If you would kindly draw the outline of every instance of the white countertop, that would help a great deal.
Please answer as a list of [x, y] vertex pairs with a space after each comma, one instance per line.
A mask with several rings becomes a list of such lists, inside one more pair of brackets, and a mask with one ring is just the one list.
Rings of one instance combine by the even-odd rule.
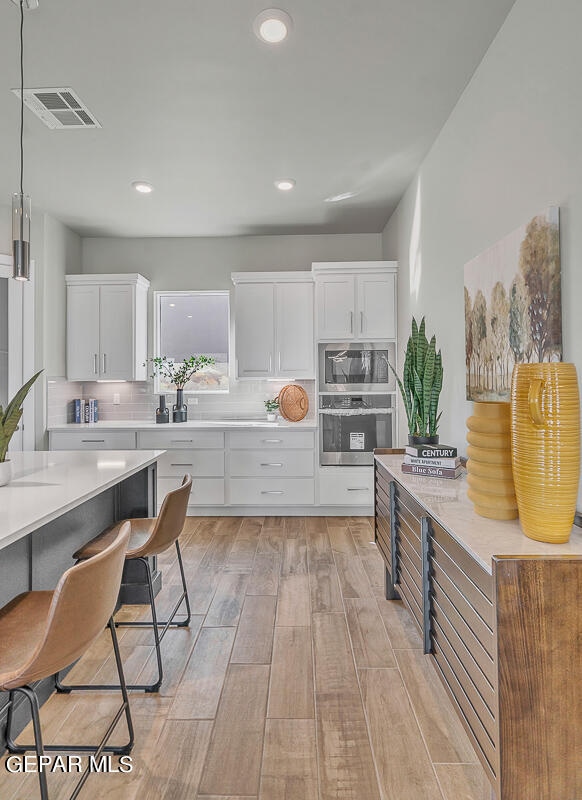
[[71, 451], [10, 453], [10, 459], [13, 464], [14, 476], [10, 484], [0, 487], [0, 549], [8, 545], [97, 495], [154, 462], [165, 451], [151, 450], [122, 450], [116, 451]]
[[277, 422], [270, 422], [259, 418], [257, 419], [244, 419], [191, 420], [184, 423], [172, 423], [158, 424], [154, 421], [144, 420], [122, 420], [100, 421], [96, 423], [65, 423], [49, 426], [49, 430], [83, 431], [92, 430], [109, 431], [130, 430], [158, 430], [162, 431], [170, 429], [214, 429], [223, 430], [256, 428], [265, 429], [315, 430], [318, 422], [314, 419], [306, 419], [299, 422], [289, 422], [280, 418]]
[[402, 486], [409, 491], [430, 514], [436, 520], [491, 574], [493, 556], [582, 556], [582, 530], [574, 525], [568, 544], [554, 544], [538, 542], [528, 538], [523, 534], [518, 520], [502, 521], [487, 519], [476, 514], [467, 495], [467, 484], [466, 473], [456, 479], [443, 479], [406, 474], [401, 471], [403, 455], [376, 455], [376, 460], [385, 467]]

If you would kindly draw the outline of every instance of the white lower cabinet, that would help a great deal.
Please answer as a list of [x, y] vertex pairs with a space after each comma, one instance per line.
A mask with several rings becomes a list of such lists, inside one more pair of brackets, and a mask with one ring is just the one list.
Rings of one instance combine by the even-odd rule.
[[129, 450], [136, 449], [136, 431], [107, 431], [103, 432], [87, 428], [82, 430], [68, 431], [51, 431], [49, 435], [50, 450]]
[[268, 506], [315, 505], [315, 496], [314, 464], [315, 460], [315, 439], [313, 431], [272, 431], [258, 430], [254, 431], [233, 431], [230, 435], [229, 470], [229, 497], [231, 505], [252, 506]]
[[219, 506], [225, 503], [225, 466], [224, 462], [225, 434], [219, 431], [202, 431], [186, 429], [182, 432], [173, 428], [169, 430], [159, 430], [138, 432], [138, 449], [162, 449], [167, 451], [158, 459], [157, 476], [157, 503], [159, 508], [167, 492], [178, 487], [180, 480], [187, 472], [193, 476], [192, 488], [189, 500], [189, 510], [201, 506]]
[[329, 467], [320, 467], [319, 474], [319, 503], [323, 506], [374, 506], [374, 475], [373, 466], [331, 466]]
[[[220, 506], [224, 504], [225, 498], [224, 478], [202, 478], [198, 476], [193, 477], [192, 486], [189, 502], [189, 508], [204, 506]], [[159, 477], [158, 473], [157, 486], [157, 496], [158, 510], [167, 492], [180, 486], [180, 478], [174, 477], [170, 478], [166, 477]]]
[[265, 506], [313, 505], [315, 501], [314, 484], [313, 478], [272, 478], [230, 478], [230, 501], [232, 505], [255, 506], [267, 505]]

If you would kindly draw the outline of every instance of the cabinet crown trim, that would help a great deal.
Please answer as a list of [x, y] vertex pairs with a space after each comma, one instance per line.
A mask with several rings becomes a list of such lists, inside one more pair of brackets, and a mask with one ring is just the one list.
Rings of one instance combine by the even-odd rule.
[[136, 273], [129, 273], [125, 274], [73, 274], [65, 275], [66, 285], [82, 285], [133, 284], [143, 287], [147, 289], [150, 285], [150, 281], [140, 274]]
[[398, 272], [398, 261], [359, 261], [357, 262], [312, 262], [312, 272], [316, 277], [318, 274], [335, 273], [353, 273], [357, 274], [373, 272]]
[[285, 283], [294, 282], [309, 283], [313, 282], [313, 275], [307, 270], [301, 271], [262, 272], [235, 272], [231, 273], [231, 279], [233, 284], [244, 283]]

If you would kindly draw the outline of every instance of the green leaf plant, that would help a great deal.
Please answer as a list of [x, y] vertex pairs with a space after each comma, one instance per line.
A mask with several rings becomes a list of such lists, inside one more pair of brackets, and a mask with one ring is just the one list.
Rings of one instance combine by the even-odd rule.
[[176, 363], [173, 359], [166, 356], [156, 357], [149, 359], [153, 370], [152, 378], [159, 376], [169, 383], [172, 383], [178, 389], [183, 389], [193, 375], [202, 369], [215, 363], [214, 357], [203, 355], [194, 355], [180, 363]]
[[17, 429], [23, 412], [22, 406], [27, 395], [30, 389], [43, 370], [40, 370], [18, 390], [12, 399], [7, 405], [5, 410], [0, 404], [0, 463], [5, 462], [10, 441]]
[[436, 338], [434, 334], [429, 342], [425, 334], [425, 318], [423, 317], [419, 326], [413, 316], [412, 323], [412, 330], [407, 343], [402, 378], [398, 376], [393, 366], [389, 362], [389, 367], [395, 375], [405, 408], [409, 434], [420, 437], [436, 436], [441, 415], [437, 410], [443, 379], [443, 371], [441, 351], [436, 351]]

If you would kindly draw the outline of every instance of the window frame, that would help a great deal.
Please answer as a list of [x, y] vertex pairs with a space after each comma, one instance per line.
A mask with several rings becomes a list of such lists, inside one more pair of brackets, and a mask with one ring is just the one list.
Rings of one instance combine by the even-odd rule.
[[[228, 349], [228, 369], [227, 373], [229, 385], [227, 389], [210, 389], [204, 390], [184, 389], [184, 394], [203, 396], [215, 394], [225, 395], [230, 393], [232, 378], [232, 371], [231, 358], [232, 348], [230, 291], [227, 289], [217, 290], [157, 290], [153, 292], [154, 304], [154, 356], [163, 355], [160, 351], [161, 332], [160, 328], [161, 312], [161, 298], [169, 296], [190, 296], [215, 295], [226, 296], [227, 300]], [[154, 378], [154, 394], [165, 393], [160, 387], [160, 378], [158, 374]]]

